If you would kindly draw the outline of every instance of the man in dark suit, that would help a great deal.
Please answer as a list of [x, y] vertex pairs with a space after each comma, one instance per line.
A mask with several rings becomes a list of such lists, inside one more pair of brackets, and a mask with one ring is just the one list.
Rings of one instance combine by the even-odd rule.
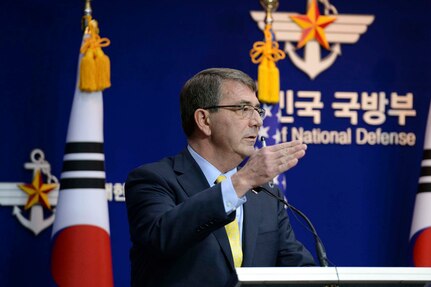
[[[265, 184], [279, 174], [291, 169], [305, 153], [306, 145], [296, 141], [266, 147], [256, 151], [254, 147], [264, 114], [256, 95], [256, 86], [251, 78], [238, 70], [226, 69], [209, 69], [200, 72], [189, 80], [182, 89], [180, 99], [182, 125], [188, 141], [188, 147], [177, 156], [165, 158], [158, 162], [141, 166], [131, 172], [126, 182], [126, 199], [132, 244], [130, 255], [132, 267], [132, 286], [225, 286], [235, 283], [235, 267], [304, 266], [315, 265], [312, 256], [296, 238], [283, 205], [266, 194], [249, 192], [254, 188], [264, 185], [267, 189], [281, 196], [280, 191]], [[247, 158], [247, 162], [239, 170], [237, 166]]]

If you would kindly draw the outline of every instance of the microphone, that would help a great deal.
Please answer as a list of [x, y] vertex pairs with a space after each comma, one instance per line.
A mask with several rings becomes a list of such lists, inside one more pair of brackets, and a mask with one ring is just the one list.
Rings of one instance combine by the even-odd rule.
[[[316, 251], [321, 268], [322, 267], [328, 267], [328, 260], [325, 249], [323, 243], [318, 235], [316, 230], [313, 225], [309, 219], [305, 214], [295, 207], [287, 202], [285, 199], [278, 196], [274, 194], [262, 186], [259, 186], [252, 189], [253, 192], [257, 194], [262, 191], [274, 198], [285, 205], [286, 207], [290, 209], [301, 217], [307, 224], [309, 228], [315, 239], [316, 245]], [[262, 136], [260, 139], [263, 147], [266, 147], [265, 137]], [[275, 185], [272, 180], [268, 183], [271, 188]]]

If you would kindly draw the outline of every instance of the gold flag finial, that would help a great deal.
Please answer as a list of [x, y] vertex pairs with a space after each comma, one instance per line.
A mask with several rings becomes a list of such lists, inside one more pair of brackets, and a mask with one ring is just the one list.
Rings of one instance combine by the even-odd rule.
[[265, 23], [266, 24], [272, 24], [273, 22], [272, 13], [276, 11], [279, 5], [279, 4], [278, 0], [260, 0], [260, 3], [266, 12]]
[[90, 15], [91, 17], [92, 11], [91, 4], [91, 0], [86, 0], [84, 12], [85, 15]]
[[91, 20], [92, 20], [92, 15], [91, 0], [85, 0], [84, 17], [83, 15], [82, 20], [81, 27], [83, 31], [86, 31], [89, 25]]

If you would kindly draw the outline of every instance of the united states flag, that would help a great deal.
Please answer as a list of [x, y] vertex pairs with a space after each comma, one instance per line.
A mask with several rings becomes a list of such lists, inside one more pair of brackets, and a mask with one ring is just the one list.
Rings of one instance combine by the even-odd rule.
[[[265, 117], [263, 121], [263, 125], [259, 131], [259, 138], [264, 137], [268, 146], [271, 145], [277, 144], [282, 142], [280, 117], [281, 119], [281, 112], [279, 104], [263, 104], [262, 108], [266, 110]], [[273, 182], [279, 186], [281, 190], [285, 193], [286, 187], [286, 180], [284, 174], [281, 174], [274, 178]]]

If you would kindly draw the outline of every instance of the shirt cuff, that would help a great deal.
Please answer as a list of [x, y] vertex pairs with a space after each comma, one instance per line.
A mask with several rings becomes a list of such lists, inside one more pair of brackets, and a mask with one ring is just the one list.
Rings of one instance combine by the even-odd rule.
[[221, 184], [221, 189], [224, 206], [227, 215], [228, 214], [229, 214], [236, 210], [239, 207], [244, 204], [247, 200], [245, 196], [238, 198], [238, 197], [235, 191], [230, 177], [229, 177], [225, 179], [227, 180], [222, 181]]

